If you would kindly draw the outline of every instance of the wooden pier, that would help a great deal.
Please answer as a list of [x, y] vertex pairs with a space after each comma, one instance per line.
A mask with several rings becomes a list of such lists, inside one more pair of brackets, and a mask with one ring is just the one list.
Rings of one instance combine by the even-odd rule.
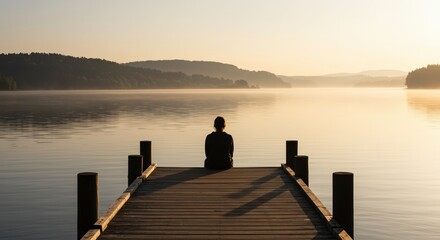
[[352, 239], [349, 235], [333, 218], [331, 214], [314, 194], [302, 179], [298, 177], [290, 167], [284, 164], [278, 167], [233, 168], [225, 171], [219, 171], [197, 168], [159, 167], [155, 164], [151, 164], [122, 194], [109, 209], [105, 215], [99, 218], [87, 233], [81, 238], [85, 240], [94, 239]]

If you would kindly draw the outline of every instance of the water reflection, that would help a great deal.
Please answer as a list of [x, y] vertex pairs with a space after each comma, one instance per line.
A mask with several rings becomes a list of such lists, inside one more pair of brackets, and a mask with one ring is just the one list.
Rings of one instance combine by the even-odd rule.
[[407, 90], [406, 94], [407, 100], [408, 105], [416, 110], [427, 114], [429, 118], [440, 119], [440, 90]]
[[[275, 97], [271, 94], [258, 94], [242, 92], [232, 92], [213, 91], [206, 93], [202, 90], [180, 90], [172, 92], [150, 91], [143, 92], [123, 91], [55, 91], [0, 93], [0, 131], [12, 131], [27, 133], [37, 131], [50, 131], [53, 135], [57, 135], [57, 129], [72, 129], [78, 126], [82, 128], [104, 126], [113, 122], [122, 116], [147, 122], [152, 119], [183, 119], [189, 116], [193, 119], [198, 116], [220, 113], [234, 113], [239, 106], [246, 107], [263, 106], [274, 103]], [[3, 138], [9, 137], [3, 134]]]
[[224, 115], [237, 146], [235, 159], [238, 167], [261, 166], [279, 166], [285, 157], [284, 140], [291, 138], [300, 140], [300, 152], [310, 156], [310, 171], [313, 190], [326, 206], [331, 207], [331, 173], [335, 171], [350, 171], [356, 174], [356, 234], [358, 239], [437, 239], [439, 235], [440, 169], [438, 143], [440, 139], [440, 107], [439, 91], [421, 91], [390, 89], [308, 89], [269, 90], [260, 89], [234, 91], [174, 90], [134, 91], [82, 91], [0, 92], [0, 186], [2, 190], [0, 209], [4, 217], [0, 221], [0, 231], [6, 239], [33, 239], [72, 238], [75, 234], [76, 206], [76, 173], [84, 171], [94, 171], [100, 173], [100, 210], [105, 211], [126, 186], [126, 155], [138, 152], [138, 140], [147, 139], [154, 141], [153, 159], [161, 166], [202, 166], [204, 158], [203, 145], [206, 134], [212, 131], [212, 122], [216, 114]]

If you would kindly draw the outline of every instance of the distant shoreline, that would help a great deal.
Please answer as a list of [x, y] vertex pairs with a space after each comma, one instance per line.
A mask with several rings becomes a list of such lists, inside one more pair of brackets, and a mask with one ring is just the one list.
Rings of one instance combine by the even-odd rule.
[[235, 89], [267, 87], [289, 88], [290, 84], [284, 82], [275, 75], [268, 72], [256, 72], [243, 70], [219, 63], [202, 63], [218, 69], [231, 68], [235, 69], [238, 73], [231, 76], [209, 75], [197, 72], [191, 73], [175, 70], [163, 71], [159, 69], [131, 66], [101, 59], [72, 57], [59, 54], [33, 53], [29, 54], [22, 53], [18, 54], [0, 54], [0, 90], [29, 90], [40, 89], [44, 90], [95, 89], [184, 89], [188, 88], [203, 89]]
[[400, 87], [302, 87], [280, 88], [159, 88], [137, 89], [36, 89], [14, 90], [0, 90], [0, 93], [28, 92], [79, 92], [83, 91], [85, 92], [98, 91], [102, 92], [119, 91], [123, 92], [124, 91], [136, 92], [149, 91], [165, 92], [168, 91], [195, 91], [199, 92], [206, 91], [208, 92], [213, 91], [230, 91], [232, 92], [246, 90], [262, 90], [285, 91], [289, 89], [294, 90], [298, 90], [302, 89], [307, 90], [319, 89], [326, 90], [338, 90], [336, 89], [345, 90], [355, 90], [378, 89], [413, 90], [440, 90], [439, 88], [427, 89], [418, 88], [416, 89], [412, 88], [408, 88], [405, 86]]

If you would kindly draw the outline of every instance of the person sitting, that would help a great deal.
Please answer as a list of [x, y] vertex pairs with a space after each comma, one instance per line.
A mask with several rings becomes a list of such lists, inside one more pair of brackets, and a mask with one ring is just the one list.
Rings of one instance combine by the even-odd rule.
[[205, 152], [206, 158], [204, 166], [209, 169], [225, 170], [233, 167], [233, 157], [234, 147], [233, 140], [232, 136], [224, 132], [225, 124], [225, 119], [219, 116], [215, 119], [214, 124], [216, 131], [211, 133], [207, 135], [205, 142]]

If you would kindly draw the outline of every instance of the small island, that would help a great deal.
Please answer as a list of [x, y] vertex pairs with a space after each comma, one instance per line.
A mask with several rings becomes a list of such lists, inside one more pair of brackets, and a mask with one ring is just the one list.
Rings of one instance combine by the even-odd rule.
[[409, 72], [406, 78], [406, 85], [408, 89], [440, 89], [440, 65], [429, 65], [426, 67], [420, 68], [413, 71]]

